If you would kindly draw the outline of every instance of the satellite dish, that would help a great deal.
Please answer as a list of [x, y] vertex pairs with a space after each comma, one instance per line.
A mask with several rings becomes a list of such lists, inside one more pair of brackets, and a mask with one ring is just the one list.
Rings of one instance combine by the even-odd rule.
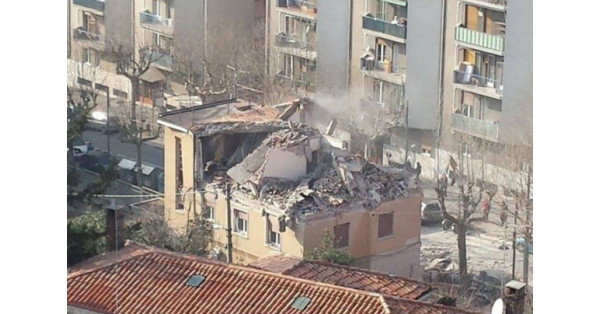
[[504, 304], [503, 300], [499, 298], [494, 303], [491, 310], [491, 314], [503, 314], [504, 312]]

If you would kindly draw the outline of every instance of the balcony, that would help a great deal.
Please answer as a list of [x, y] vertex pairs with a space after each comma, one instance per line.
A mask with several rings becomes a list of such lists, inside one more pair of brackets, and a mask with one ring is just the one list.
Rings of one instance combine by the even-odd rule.
[[304, 40], [299, 40], [296, 35], [291, 34], [279, 33], [276, 37], [275, 45], [280, 49], [280, 51], [288, 54], [312, 60], [315, 60], [317, 55], [315, 45], [308, 42]]
[[153, 66], [167, 70], [171, 72], [173, 65], [173, 57], [169, 55], [166, 51], [163, 51], [159, 49], [144, 49], [141, 53], [143, 58], [148, 58], [150, 53], [150, 60]]
[[76, 41], [81, 45], [88, 48], [92, 48], [96, 50], [104, 50], [105, 44], [104, 37], [96, 33], [87, 31], [83, 27], [79, 27], [73, 30], [73, 37], [75, 41]]
[[146, 29], [172, 37], [173, 35], [173, 28], [172, 19], [163, 17], [162, 16], [153, 14], [147, 11], [143, 11], [145, 12], [140, 12], [140, 22], [142, 27]]
[[[389, 36], [382, 36], [378, 35], [379, 37], [383, 37], [390, 40], [394, 41], [402, 40], [406, 39], [406, 26], [398, 24], [393, 24], [389, 22], [382, 20], [376, 19], [372, 17], [368, 16], [363, 16], [363, 29], [372, 31], [383, 34]], [[391, 38], [387, 37], [390, 36]]]
[[462, 1], [462, 2], [472, 4], [479, 7], [489, 8], [490, 9], [500, 11], [504, 11], [506, 6], [506, 0], [459, 0]]
[[302, 17], [306, 19], [315, 20], [317, 15], [317, 6], [316, 1], [294, 0], [278, 0], [278, 8], [284, 12], [292, 15], [296, 15]]
[[499, 124], [492, 121], [482, 120], [471, 118], [470, 117], [455, 113], [452, 113], [452, 123], [451, 128], [456, 131], [491, 141], [498, 141], [499, 128]]
[[77, 5], [85, 7], [91, 9], [103, 12], [104, 10], [105, 5], [105, 1], [103, 0], [74, 0], [73, 3]]
[[499, 55], [504, 55], [504, 50], [505, 40], [503, 36], [489, 34], [465, 28], [458, 25], [455, 29], [455, 40], [460, 44], [467, 47], [488, 52]]
[[502, 96], [503, 86], [501, 81], [463, 71], [458, 70], [454, 70], [454, 86], [462, 90], [477, 94], [496, 99], [501, 100]]
[[310, 78], [306, 77], [304, 80], [299, 78], [294, 78], [284, 74], [285, 73], [279, 72], [281, 73], [276, 74], [277, 79], [285, 84], [289, 84], [289, 86], [299, 92], [303, 91], [308, 92], [313, 92], [315, 87], [314, 82], [314, 78], [312, 81]]
[[362, 74], [370, 77], [388, 82], [395, 84], [402, 85], [405, 83], [405, 79], [406, 69], [395, 65], [391, 62], [386, 61], [382, 62], [371, 60], [367, 58], [360, 58], [360, 68]]

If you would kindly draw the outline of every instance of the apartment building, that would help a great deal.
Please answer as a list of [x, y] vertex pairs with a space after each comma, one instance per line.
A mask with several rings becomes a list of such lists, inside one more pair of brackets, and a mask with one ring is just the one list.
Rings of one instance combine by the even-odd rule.
[[[397, 169], [377, 166], [346, 151], [342, 141], [322, 134], [318, 130], [285, 119], [297, 113], [272, 107], [259, 107], [235, 101], [228, 101], [179, 110], [161, 114], [158, 121], [165, 129], [165, 219], [173, 228], [184, 230], [190, 220], [201, 215], [213, 222], [215, 249], [227, 254], [227, 230], [229, 221], [232, 227], [232, 253], [234, 262], [245, 264], [272, 253], [282, 253], [301, 258], [321, 244], [324, 234], [328, 231], [335, 237], [335, 246], [354, 257], [359, 267], [412, 277], [419, 276], [420, 228], [420, 206], [422, 195], [413, 175]], [[231, 189], [228, 193], [226, 181]]]
[[[486, 147], [485, 160], [488, 179], [501, 186], [511, 186], [511, 179], [518, 178], [522, 169], [508, 169], [505, 152], [516, 147], [532, 147], [532, 90], [532, 1], [476, 0], [450, 0], [424, 6], [424, 2], [419, 3], [418, 15], [410, 15], [412, 8], [418, 4], [412, 2], [409, 18], [411, 25], [408, 40], [406, 98], [409, 103], [408, 132], [402, 129], [393, 134], [390, 143], [384, 146], [384, 163], [403, 163], [405, 142], [408, 142], [410, 161], [422, 164], [424, 177], [433, 178], [447, 166], [448, 157], [460, 151], [476, 159], [478, 164], [485, 161], [473, 151], [475, 146]], [[427, 11], [433, 16], [440, 16], [440, 25], [435, 25], [438, 19], [427, 20], [427, 25], [415, 25]], [[418, 27], [418, 32], [426, 31], [434, 36], [424, 36], [414, 44], [410, 35]], [[436, 140], [440, 141], [437, 156], [435, 150]], [[435, 158], [442, 161], [439, 170]], [[441, 127], [439, 140], [437, 134], [440, 122]], [[418, 70], [428, 73], [414, 73]], [[409, 135], [408, 141], [403, 137]]]
[[[219, 70], [223, 68], [234, 58], [233, 51], [238, 53], [244, 43], [243, 49], [256, 43], [262, 41], [262, 32], [258, 37], [253, 30], [264, 25], [264, 0], [252, 1], [223, 0], [219, 1], [165, 0], [135, 0], [129, 1], [105, 0], [70, 0], [68, 9], [70, 13], [69, 22], [73, 29], [69, 37], [68, 84], [82, 83], [127, 100], [131, 98], [131, 83], [126, 79], [116, 74], [116, 66], [107, 51], [118, 45], [134, 51], [136, 60], [144, 59], [152, 61], [152, 67], [141, 76], [139, 102], [143, 104], [162, 106], [164, 100], [178, 108], [179, 96], [187, 96], [188, 92], [185, 85], [186, 76], [193, 75], [197, 76], [197, 84], [202, 85], [207, 76], [203, 62]], [[210, 74], [217, 78], [225, 74], [220, 72]], [[264, 59], [261, 53], [256, 60]], [[189, 102], [191, 98], [187, 97], [185, 101]], [[224, 99], [230, 95], [222, 95]]]

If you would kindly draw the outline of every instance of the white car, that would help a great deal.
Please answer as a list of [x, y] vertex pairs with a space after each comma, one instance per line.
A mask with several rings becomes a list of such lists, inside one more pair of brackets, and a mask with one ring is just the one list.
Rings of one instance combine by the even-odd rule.
[[73, 156], [77, 158], [90, 151], [94, 150], [93, 146], [92, 146], [91, 142], [85, 142], [80, 138], [73, 141]]

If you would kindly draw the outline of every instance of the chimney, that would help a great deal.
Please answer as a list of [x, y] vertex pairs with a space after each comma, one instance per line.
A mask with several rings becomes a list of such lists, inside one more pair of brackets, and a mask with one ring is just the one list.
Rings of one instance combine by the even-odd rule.
[[124, 211], [122, 206], [117, 206], [115, 200], [111, 198], [111, 203], [106, 208], [106, 245], [107, 251], [115, 251], [124, 247]]
[[512, 280], [505, 285], [505, 294], [504, 301], [506, 305], [506, 314], [524, 314], [524, 306], [526, 290], [526, 285], [523, 283], [518, 281]]

